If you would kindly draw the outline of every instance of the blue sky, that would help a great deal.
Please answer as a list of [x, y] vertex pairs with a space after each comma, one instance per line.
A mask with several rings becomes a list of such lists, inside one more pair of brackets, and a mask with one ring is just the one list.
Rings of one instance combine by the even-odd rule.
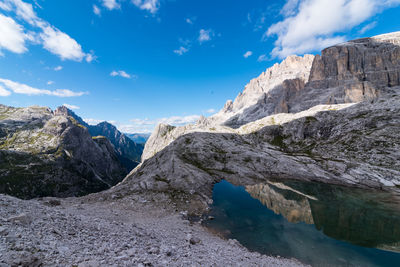
[[125, 132], [150, 132], [158, 121], [177, 125], [195, 121], [199, 115], [208, 116], [222, 107], [227, 99], [234, 99], [249, 81], [267, 68], [291, 54], [317, 53], [324, 47], [351, 39], [370, 36], [400, 30], [400, 0], [251, 0], [56, 0], [0, 0], [0, 103], [20, 107], [32, 105], [48, 106], [52, 108], [65, 104], [74, 109], [77, 114], [92, 123], [105, 120], [112, 122]]

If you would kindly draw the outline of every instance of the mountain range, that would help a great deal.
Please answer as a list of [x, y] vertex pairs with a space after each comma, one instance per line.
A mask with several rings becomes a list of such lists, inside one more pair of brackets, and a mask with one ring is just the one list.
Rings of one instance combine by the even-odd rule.
[[16, 108], [0, 105], [0, 192], [24, 198], [30, 198], [44, 196], [57, 196], [61, 197], [82, 195], [103, 190], [109, 188], [122, 180], [128, 172], [138, 165], [143, 149], [143, 145], [135, 143], [116, 129], [116, 127], [106, 122], [101, 123], [95, 126], [90, 126], [72, 111], [63, 106], [53, 111], [48, 108], [35, 106], [26, 108]]

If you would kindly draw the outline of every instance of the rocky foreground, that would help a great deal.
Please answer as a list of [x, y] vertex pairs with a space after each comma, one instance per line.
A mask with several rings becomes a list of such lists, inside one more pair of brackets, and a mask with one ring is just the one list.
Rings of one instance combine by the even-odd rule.
[[46, 199], [25, 201], [0, 194], [0, 266], [88, 266], [92, 267], [103, 266], [298, 266], [303, 265], [297, 261], [271, 257], [249, 252], [234, 240], [224, 240], [209, 232], [197, 223], [192, 223], [187, 220], [185, 214], [180, 214], [171, 209], [173, 205], [167, 201], [164, 205], [148, 203], [139, 196], [131, 196], [121, 200], [116, 198], [108, 201], [99, 199], [95, 202], [91, 202], [84, 199]]

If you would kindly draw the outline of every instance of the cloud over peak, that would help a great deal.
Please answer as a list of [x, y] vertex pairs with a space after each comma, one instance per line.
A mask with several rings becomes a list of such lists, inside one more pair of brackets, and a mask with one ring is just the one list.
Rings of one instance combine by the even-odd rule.
[[270, 26], [268, 30], [265, 34], [266, 37], [277, 36], [275, 47], [271, 53], [272, 56], [282, 58], [292, 54], [301, 54], [317, 50], [345, 41], [346, 37], [339, 34], [341, 32], [352, 28], [362, 23], [374, 15], [386, 8], [391, 6], [400, 4], [400, 0], [295, 0], [288, 0], [281, 11], [284, 18], [283, 20]]

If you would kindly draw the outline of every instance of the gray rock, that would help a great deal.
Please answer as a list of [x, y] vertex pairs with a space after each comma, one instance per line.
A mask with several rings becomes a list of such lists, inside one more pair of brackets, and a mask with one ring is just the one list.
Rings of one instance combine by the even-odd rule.
[[53, 113], [50, 109], [40, 107], [16, 108], [0, 105], [0, 192], [9, 194], [23, 198], [31, 198], [39, 196], [59, 196], [63, 197], [81, 195], [106, 189], [122, 180], [127, 172], [122, 168], [114, 148], [106, 138], [92, 138], [86, 127], [78, 123], [73, 117], [64, 115], [57, 112]]

